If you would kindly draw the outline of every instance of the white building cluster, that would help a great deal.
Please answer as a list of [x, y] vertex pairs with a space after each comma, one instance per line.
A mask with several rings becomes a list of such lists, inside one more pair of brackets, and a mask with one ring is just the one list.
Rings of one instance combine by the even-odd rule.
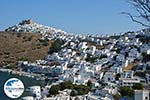
[[[56, 40], [58, 39], [64, 41], [64, 43], [61, 47], [63, 48], [59, 52], [55, 52], [48, 55], [45, 59], [39, 60], [35, 63], [27, 63], [23, 64], [22, 68], [26, 71], [33, 73], [43, 74], [50, 79], [54, 77], [57, 79], [57, 82], [70, 81], [74, 84], [86, 84], [89, 80], [92, 82], [94, 91], [88, 94], [83, 96], [79, 96], [80, 100], [114, 100], [113, 95], [118, 94], [118, 88], [122, 86], [128, 86], [132, 87], [134, 85], [138, 83], [142, 83], [144, 85], [148, 85], [150, 82], [150, 37], [149, 33], [150, 33], [149, 29], [145, 29], [137, 32], [130, 32], [124, 33], [117, 35], [87, 35], [79, 34], [77, 35], [69, 34], [63, 31], [45, 26], [34, 23], [24, 21], [27, 23], [22, 23], [6, 29], [6, 31], [15, 31], [19, 32], [21, 31], [25, 32], [44, 33], [43, 39]], [[60, 93], [60, 94], [54, 97], [47, 99], [43, 100], [70, 100], [71, 97], [69, 95], [65, 95]], [[37, 100], [42, 97], [37, 91], [40, 88], [34, 87], [35, 91], [31, 91], [36, 95]], [[136, 91], [135, 98], [142, 95], [136, 95], [142, 92]], [[32, 98], [28, 97], [28, 100], [32, 100]], [[144, 76], [143, 76], [139, 73], [144, 73]], [[147, 98], [142, 100], [148, 100]], [[55, 62], [56, 64], [51, 64]], [[135, 99], [138, 100], [140, 99]]]

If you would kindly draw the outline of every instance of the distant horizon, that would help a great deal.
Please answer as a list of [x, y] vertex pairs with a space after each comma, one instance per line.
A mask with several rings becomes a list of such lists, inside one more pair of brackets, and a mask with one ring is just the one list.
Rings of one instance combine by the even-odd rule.
[[123, 11], [125, 11], [134, 13], [134, 11], [132, 7], [124, 0], [120, 1], [120, 0], [111, 1], [107, 0], [100, 0], [102, 1], [96, 0], [88, 0], [90, 1], [84, 0], [65, 0], [61, 1], [55, 0], [56, 1], [48, 0], [37, 0], [39, 1], [33, 0], [11, 0], [13, 1], [7, 0], [1, 0], [0, 3], [0, 9], [1, 15], [0, 17], [1, 21], [0, 26], [0, 30], [4, 31], [5, 29], [9, 27], [17, 24], [23, 20], [28, 19], [30, 19], [40, 24], [52, 27], [63, 30], [70, 33], [81, 34], [111, 34], [115, 33], [118, 34], [122, 32], [135, 31], [137, 31], [142, 29], [145, 28], [136, 23], [132, 22], [130, 18], [124, 15], [119, 14]]

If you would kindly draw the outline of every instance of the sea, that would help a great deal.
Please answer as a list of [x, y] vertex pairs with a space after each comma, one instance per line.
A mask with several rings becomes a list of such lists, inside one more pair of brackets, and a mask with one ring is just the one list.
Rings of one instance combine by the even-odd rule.
[[23, 83], [26, 90], [28, 87], [38, 85], [43, 86], [44, 82], [45, 81], [39, 80], [38, 80], [31, 78], [17, 75], [5, 72], [0, 72], [0, 100], [18, 100], [22, 97], [27, 96], [28, 96], [28, 93], [24, 92], [23, 94], [20, 98], [16, 99], [12, 99], [8, 97], [5, 95], [3, 87], [6, 81], [11, 78], [17, 78], [21, 80]]

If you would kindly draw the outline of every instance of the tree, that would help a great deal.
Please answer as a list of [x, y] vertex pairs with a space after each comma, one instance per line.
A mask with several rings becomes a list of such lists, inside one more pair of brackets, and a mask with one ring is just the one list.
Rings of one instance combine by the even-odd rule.
[[119, 100], [120, 96], [121, 98], [120, 94], [115, 94], [114, 96], [113, 94], [114, 100]]
[[148, 54], [145, 52], [143, 52], [142, 55], [142, 62], [146, 63], [146, 62], [150, 61], [150, 54]]
[[150, 0], [128, 0], [131, 5], [135, 8], [136, 14], [137, 15], [132, 15], [134, 14], [126, 12], [122, 12], [122, 14], [125, 14], [129, 16], [133, 22], [135, 22], [142, 25], [142, 26], [149, 27], [150, 27]]
[[118, 73], [117, 75], [116, 73], [115, 80], [119, 80], [119, 79], [121, 75]]
[[132, 86], [134, 87], [131, 87], [135, 90], [143, 90], [144, 86], [143, 88], [143, 84], [139, 83], [136, 84]]
[[65, 43], [63, 42], [65, 41], [58, 39], [54, 41], [51, 45], [49, 52], [49, 54], [53, 54], [52, 53], [60, 51], [62, 48], [61, 46]]
[[88, 94], [89, 90], [90, 90], [88, 86], [82, 85], [75, 85], [74, 88], [78, 93], [78, 95], [83, 95]]
[[68, 89], [73, 89], [73, 85], [71, 81], [67, 81], [60, 83], [60, 88], [61, 90]]
[[91, 91], [92, 87], [92, 82], [89, 80], [88, 79], [87, 85], [90, 89]]
[[70, 94], [70, 96], [77, 96], [78, 94], [79, 93], [75, 90], [72, 90]]
[[50, 89], [49, 94], [51, 95], [55, 95], [59, 93], [60, 87], [57, 85], [53, 85]]
[[122, 97], [133, 97], [134, 95], [134, 90], [132, 88], [124, 86], [125, 87], [120, 87], [119, 91]]
[[71, 89], [72, 91], [70, 95], [73, 96], [79, 95], [83, 95], [87, 94], [90, 90], [90, 88], [88, 86], [84, 85], [71, 84], [73, 83], [69, 81], [64, 81], [66, 82], [63, 82], [58, 85], [54, 85], [50, 88], [49, 93], [49, 97], [51, 95], [55, 95], [59, 93], [59, 91], [62, 91], [66, 89]]

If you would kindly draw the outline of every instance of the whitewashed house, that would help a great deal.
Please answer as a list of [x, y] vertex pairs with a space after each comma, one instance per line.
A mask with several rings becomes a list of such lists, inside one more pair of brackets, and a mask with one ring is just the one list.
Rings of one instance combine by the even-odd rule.
[[115, 73], [111, 72], [106, 72], [104, 76], [104, 80], [107, 84], [107, 82], [111, 82], [115, 81]]
[[101, 80], [103, 78], [104, 72], [95, 72], [94, 75], [95, 78]]
[[41, 98], [41, 87], [39, 86], [32, 86], [28, 88], [27, 91], [29, 91], [33, 96], [34, 97], [38, 100], [42, 99]]
[[134, 100], [150, 100], [149, 94], [149, 90], [135, 90], [134, 95]]
[[121, 78], [131, 78], [132, 80], [134, 72], [135, 71], [126, 70], [125, 69], [121, 75]]
[[150, 83], [150, 74], [148, 72], [145, 77], [146, 77], [147, 84], [148, 83]]
[[138, 78], [131, 78], [133, 79], [129, 78], [120, 78], [119, 81], [120, 85], [123, 86], [132, 86], [138, 83], [140, 83], [140, 79]]

